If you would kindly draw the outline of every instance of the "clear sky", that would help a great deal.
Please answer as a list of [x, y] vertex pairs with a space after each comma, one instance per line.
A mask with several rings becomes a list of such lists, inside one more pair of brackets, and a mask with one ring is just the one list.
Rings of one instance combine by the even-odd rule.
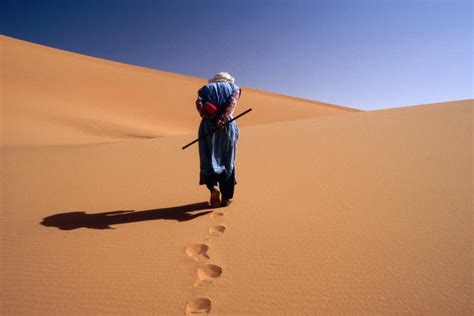
[[266, 1], [156, 0], [1, 0], [0, 27], [1, 34], [83, 54], [207, 79], [218, 71], [228, 71], [236, 77], [237, 84], [294, 96], [368, 110], [443, 101], [473, 98], [473, 1], [463, 0], [349, 0]]

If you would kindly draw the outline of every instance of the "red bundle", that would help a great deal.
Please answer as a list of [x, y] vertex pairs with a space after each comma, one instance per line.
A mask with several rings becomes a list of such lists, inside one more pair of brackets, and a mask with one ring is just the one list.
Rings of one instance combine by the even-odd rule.
[[207, 102], [203, 105], [202, 110], [202, 114], [209, 118], [212, 118], [217, 111], [217, 107], [213, 104], [209, 102]]

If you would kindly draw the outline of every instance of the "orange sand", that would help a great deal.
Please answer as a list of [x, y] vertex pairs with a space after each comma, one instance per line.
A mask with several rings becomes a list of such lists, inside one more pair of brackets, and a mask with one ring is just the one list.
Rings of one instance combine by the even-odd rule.
[[204, 80], [120, 64], [43, 47], [2, 36], [1, 171], [1, 280], [0, 315], [51, 315], [148, 314], [181, 315], [199, 310], [214, 315], [419, 314], [428, 315], [469, 315], [473, 313], [472, 286], [472, 144], [473, 100], [364, 112], [249, 89], [245, 89], [237, 113], [251, 106], [255, 110], [240, 121], [241, 135], [238, 146], [236, 200], [229, 208], [207, 209], [208, 192], [198, 185], [198, 155], [196, 145], [182, 152], [181, 146], [193, 139], [199, 120], [193, 107], [196, 91]]
[[[200, 120], [194, 105], [197, 95], [197, 91], [206, 81], [201, 79], [112, 62], [50, 48], [6, 37], [0, 36], [3, 57], [1, 62], [4, 97], [3, 113], [9, 119], [5, 121], [3, 147], [84, 144], [111, 142], [130, 139], [151, 138], [173, 135], [195, 133]], [[241, 104], [254, 109], [252, 115], [241, 121], [242, 126], [311, 117], [316, 117], [358, 111], [353, 109], [268, 93], [243, 87]]]

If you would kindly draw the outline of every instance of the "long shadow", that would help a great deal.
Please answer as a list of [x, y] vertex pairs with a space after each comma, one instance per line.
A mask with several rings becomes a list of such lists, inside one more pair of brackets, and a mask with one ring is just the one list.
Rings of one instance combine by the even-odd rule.
[[194, 212], [205, 210], [210, 208], [208, 202], [200, 202], [186, 205], [142, 211], [128, 210], [123, 210], [100, 213], [91, 214], [81, 211], [61, 213], [45, 217], [40, 224], [49, 227], [56, 227], [62, 230], [72, 230], [80, 228], [101, 229], [112, 229], [111, 225], [123, 224], [135, 222], [154, 220], [175, 220], [180, 222], [190, 220], [210, 213], [213, 211], [208, 211], [193, 213]]

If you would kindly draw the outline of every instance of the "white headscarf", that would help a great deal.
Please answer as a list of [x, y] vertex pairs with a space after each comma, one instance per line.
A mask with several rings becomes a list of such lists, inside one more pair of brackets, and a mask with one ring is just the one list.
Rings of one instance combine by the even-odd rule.
[[219, 72], [219, 73], [209, 80], [209, 83], [221, 82], [225, 82], [234, 83], [235, 81], [235, 80], [229, 73], [225, 72]]

